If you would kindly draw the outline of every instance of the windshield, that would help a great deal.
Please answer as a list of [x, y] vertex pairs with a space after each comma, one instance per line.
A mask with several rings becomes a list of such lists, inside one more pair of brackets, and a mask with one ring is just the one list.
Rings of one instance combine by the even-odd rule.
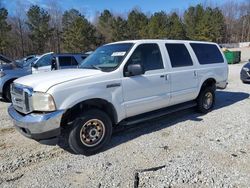
[[109, 72], [114, 70], [118, 67], [129, 51], [133, 45], [133, 43], [118, 43], [120, 44], [115, 44], [105, 45], [100, 47], [96, 50], [89, 56], [84, 60], [81, 63], [79, 67], [79, 68], [90, 69], [98, 69], [102, 71]]
[[35, 57], [32, 57], [34, 58], [29, 59], [23, 63], [23, 67], [29, 66], [39, 58]]
[[22, 60], [18, 60], [11, 62], [15, 65], [14, 66], [21, 68], [28, 66], [33, 62], [38, 59], [35, 57], [31, 57], [33, 58], [29, 58], [28, 60], [20, 59]]

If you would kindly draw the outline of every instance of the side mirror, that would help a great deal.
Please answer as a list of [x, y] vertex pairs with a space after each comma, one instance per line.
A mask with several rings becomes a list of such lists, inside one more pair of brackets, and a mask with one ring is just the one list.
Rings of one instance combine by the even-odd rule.
[[140, 65], [142, 64], [131, 64], [133, 65], [128, 65], [127, 70], [128, 71], [124, 74], [127, 74], [124, 76], [135, 76], [144, 74], [145, 72], [142, 66]]

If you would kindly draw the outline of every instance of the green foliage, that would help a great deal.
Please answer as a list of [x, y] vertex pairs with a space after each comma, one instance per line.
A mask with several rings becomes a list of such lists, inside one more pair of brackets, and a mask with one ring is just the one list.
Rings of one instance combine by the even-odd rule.
[[112, 41], [118, 41], [125, 40], [129, 39], [127, 31], [128, 31], [128, 29], [126, 20], [125, 20], [120, 17], [118, 17], [114, 19], [112, 25]]
[[146, 38], [147, 36], [147, 29], [148, 19], [145, 14], [136, 9], [134, 10], [132, 10], [128, 15], [127, 23], [128, 29], [128, 34], [130, 39], [139, 39]]
[[113, 23], [115, 18], [113, 16], [109, 10], [104, 10], [101, 14], [98, 19], [97, 25], [97, 29], [101, 36], [102, 36], [104, 44], [105, 43], [112, 42]]
[[186, 38], [186, 36], [184, 26], [182, 22], [180, 17], [175, 13], [173, 13], [169, 16], [168, 27], [168, 36], [166, 36], [170, 39], [175, 39], [182, 40]]
[[7, 23], [6, 19], [7, 21], [8, 11], [4, 8], [0, 8], [0, 52], [3, 53], [7, 47], [9, 43], [8, 40], [8, 33], [11, 29], [11, 26]]
[[208, 7], [209, 8], [204, 9], [202, 5], [198, 5], [195, 7], [191, 7], [185, 12], [184, 17], [184, 22], [186, 30], [187, 37], [192, 40], [198, 40], [207, 41], [220, 42], [222, 41], [225, 34], [224, 17], [221, 11], [217, 8], [213, 9]]
[[52, 32], [53, 30], [49, 27], [50, 15], [43, 9], [36, 5], [34, 5], [30, 7], [27, 13], [28, 21], [27, 19], [27, 24], [31, 33], [30, 33], [29, 37], [30, 37], [33, 44], [33, 49], [34, 47], [35, 52], [42, 53], [46, 51], [46, 45], [48, 41], [52, 34]]
[[168, 36], [168, 17], [166, 13], [162, 11], [156, 13], [152, 16], [151, 17], [148, 24], [147, 29], [147, 34], [148, 38], [156, 39], [167, 38]]
[[80, 52], [87, 51], [94, 48], [96, 44], [95, 31], [94, 27], [89, 23], [87, 19], [76, 10], [72, 9], [73, 10], [67, 11], [65, 12], [63, 16], [63, 37], [64, 49], [68, 52]]

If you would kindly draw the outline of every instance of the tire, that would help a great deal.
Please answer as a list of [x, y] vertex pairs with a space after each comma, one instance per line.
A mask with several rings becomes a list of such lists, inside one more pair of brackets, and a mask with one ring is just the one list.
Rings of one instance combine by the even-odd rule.
[[74, 151], [77, 154], [92, 155], [100, 151], [106, 145], [107, 145], [111, 138], [112, 134], [112, 124], [110, 119], [108, 115], [104, 112], [95, 108], [84, 113], [78, 118], [74, 121], [73, 126], [73, 127], [69, 133], [68, 140], [69, 145], [70, 149]]
[[210, 87], [203, 88], [200, 92], [199, 96], [197, 98], [197, 108], [198, 112], [206, 114], [207, 113], [212, 110], [213, 106], [214, 108], [215, 98], [215, 93], [216, 87], [214, 86], [208, 86]]
[[6, 101], [7, 102], [11, 102], [11, 97], [10, 88], [10, 84], [12, 83], [10, 83], [6, 85], [3, 92], [3, 97]]

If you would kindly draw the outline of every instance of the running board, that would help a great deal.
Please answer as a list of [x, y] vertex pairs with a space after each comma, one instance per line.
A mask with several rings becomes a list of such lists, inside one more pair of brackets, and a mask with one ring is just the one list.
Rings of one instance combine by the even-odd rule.
[[161, 109], [155, 111], [149, 112], [142, 114], [131, 117], [126, 119], [119, 123], [119, 125], [125, 126], [139, 123], [153, 119], [161, 117], [165, 115], [173, 113], [178, 111], [183, 110], [197, 106], [197, 105], [196, 101], [191, 101], [187, 102], [175, 105]]

